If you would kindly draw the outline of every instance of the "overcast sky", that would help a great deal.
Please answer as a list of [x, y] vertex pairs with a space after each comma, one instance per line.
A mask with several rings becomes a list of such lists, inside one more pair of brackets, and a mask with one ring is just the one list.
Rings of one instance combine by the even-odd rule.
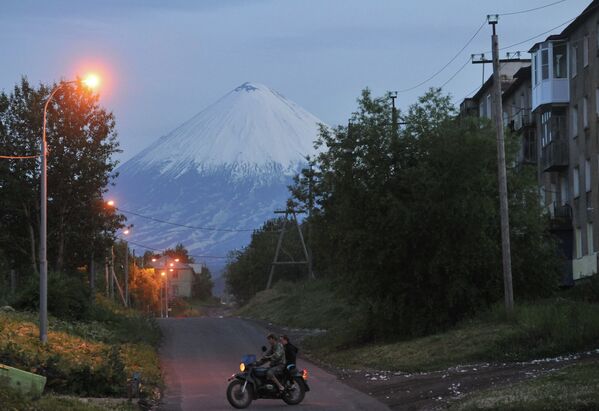
[[[388, 90], [399, 90], [411, 87], [438, 71], [465, 45], [490, 13], [508, 13], [543, 6], [556, 0], [251, 0], [2, 0], [0, 11], [0, 88], [8, 92], [24, 74], [30, 81], [47, 83], [73, 77], [90, 68], [100, 72], [105, 79], [101, 94], [102, 105], [115, 113], [121, 146], [124, 151], [118, 158], [125, 161], [159, 137], [169, 132], [227, 92], [246, 81], [264, 83], [298, 103], [327, 123], [333, 125], [344, 123], [356, 106], [355, 101], [362, 88], [370, 87], [377, 96]], [[591, 0], [566, 0], [550, 7], [526, 13], [502, 16], [498, 28], [501, 47], [520, 42], [547, 31], [575, 17], [589, 4]], [[431, 81], [412, 91], [399, 94], [399, 106], [405, 108], [431, 86], [440, 86], [456, 73], [472, 53], [489, 52], [491, 28], [485, 24], [475, 39], [449, 67]], [[444, 87], [458, 102], [481, 84], [481, 66], [469, 64]], [[540, 37], [509, 49], [525, 51], [535, 42], [561, 30], [563, 26]]]

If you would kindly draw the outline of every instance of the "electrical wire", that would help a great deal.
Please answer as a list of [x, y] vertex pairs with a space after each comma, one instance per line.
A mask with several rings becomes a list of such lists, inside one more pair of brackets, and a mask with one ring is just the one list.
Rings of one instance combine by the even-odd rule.
[[576, 19], [578, 17], [574, 17], [557, 26], [554, 27], [546, 31], [541, 33], [522, 41], [506, 46], [499, 48], [500, 52], [501, 51], [520, 45], [521, 45], [537, 38], [545, 35], [565, 25], [570, 23]]
[[415, 89], [425, 84], [436, 77], [448, 67], [471, 43], [476, 37], [480, 32], [486, 23], [486, 19], [478, 28], [472, 36], [460, 50], [440, 69], [432, 75], [426, 79], [415, 85], [408, 88], [402, 89], [397, 91], [398, 93], [402, 93], [410, 91]]
[[469, 65], [471, 61], [471, 60], [470, 56], [463, 65], [446, 81], [440, 86], [441, 90], [443, 88], [456, 77], [459, 73], [465, 69], [465, 67]]
[[172, 221], [164, 220], [142, 214], [116, 207], [116, 209], [126, 214], [130, 214], [142, 218], [165, 224], [186, 228], [200, 230], [222, 232], [252, 232], [258, 230], [253, 228], [241, 229], [223, 228], [209, 227], [195, 226], [173, 222]]
[[539, 10], [559, 4], [564, 2], [568, 0], [559, 0], [545, 5], [533, 8], [518, 11], [506, 13], [502, 13], [498, 15], [502, 16], [506, 16], [522, 14]]
[[250, 232], [261, 231], [261, 233], [280, 233], [280, 230], [262, 230], [262, 228], [248, 228], [238, 229], [228, 228], [206, 227], [189, 225], [160, 219], [135, 212], [127, 210], [117, 207], [115, 209], [124, 213], [133, 215], [142, 218], [160, 223], [189, 229], [198, 230], [218, 232]]
[[[167, 251], [164, 249], [160, 249], [153, 247], [148, 246], [137, 242], [132, 241], [126, 238], [120, 237], [122, 236], [118, 236], [116, 237], [126, 242], [151, 251], [155, 251], [161, 253]], [[197, 255], [187, 254], [191, 257], [202, 259], [210, 258], [213, 259], [227, 259], [230, 257], [224, 256], [201, 255]]]

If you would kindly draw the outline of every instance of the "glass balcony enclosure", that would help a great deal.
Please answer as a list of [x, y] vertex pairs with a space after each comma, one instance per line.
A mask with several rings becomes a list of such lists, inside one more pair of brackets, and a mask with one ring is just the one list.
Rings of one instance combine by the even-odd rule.
[[538, 43], [531, 49], [532, 59], [532, 109], [534, 110], [543, 104], [564, 103], [569, 103], [568, 53], [568, 44], [563, 41], [546, 41], [542, 43]]

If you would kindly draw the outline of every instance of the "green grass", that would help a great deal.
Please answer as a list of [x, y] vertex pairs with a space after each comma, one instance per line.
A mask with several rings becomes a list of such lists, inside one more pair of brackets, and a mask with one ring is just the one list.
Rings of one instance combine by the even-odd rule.
[[99, 297], [95, 308], [94, 319], [86, 322], [61, 320], [51, 317], [47, 345], [42, 345], [39, 341], [38, 335], [37, 314], [22, 312], [8, 313], [0, 313], [0, 363], [47, 376], [46, 392], [50, 392], [82, 396], [111, 396], [122, 397], [126, 395], [126, 380], [135, 372], [140, 372], [146, 395], [154, 396], [157, 389], [163, 386], [158, 357], [156, 350], [160, 335], [155, 321], [144, 317], [132, 310], [125, 310]]
[[331, 329], [348, 320], [352, 315], [354, 310], [337, 296], [333, 290], [332, 284], [323, 280], [315, 280], [301, 283], [279, 282], [272, 288], [259, 293], [251, 299], [249, 303], [237, 311], [239, 315], [267, 321], [296, 328], [321, 329]]
[[556, 411], [585, 410], [599, 410], [599, 362], [577, 364], [565, 367], [548, 375], [497, 389], [479, 391], [452, 405], [450, 409], [454, 411], [487, 410], [526, 411], [539, 411], [552, 410]]
[[317, 357], [332, 364], [346, 368], [365, 368], [406, 371], [411, 372], [437, 370], [460, 364], [483, 362], [501, 362], [524, 361], [547, 356], [553, 356], [592, 349], [599, 347], [599, 304], [555, 299], [536, 303], [520, 304], [515, 310], [513, 318], [505, 319], [502, 308], [498, 307], [471, 320], [465, 322], [446, 332], [410, 340], [369, 344], [344, 348], [343, 341], [335, 334], [313, 337], [307, 340], [308, 349]]
[[437, 370], [460, 364], [484, 362], [501, 362], [524, 361], [542, 357], [553, 356], [592, 349], [599, 347], [599, 304], [585, 301], [556, 298], [530, 303], [517, 303], [512, 317], [507, 319], [502, 306], [497, 306], [445, 332], [405, 341], [390, 341], [359, 344], [365, 338], [360, 333], [363, 323], [356, 308], [342, 302], [332, 290], [331, 284], [322, 280], [298, 284], [279, 283], [271, 289], [259, 293], [245, 306], [239, 310], [239, 314], [291, 327], [328, 329], [326, 334], [306, 338], [302, 343], [304, 351], [329, 364], [344, 368], [395, 370], [411, 372]]

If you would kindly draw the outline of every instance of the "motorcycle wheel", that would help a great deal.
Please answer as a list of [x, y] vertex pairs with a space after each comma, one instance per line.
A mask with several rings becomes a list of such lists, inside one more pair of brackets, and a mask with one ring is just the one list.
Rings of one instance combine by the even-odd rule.
[[305, 391], [304, 386], [294, 379], [294, 380], [287, 384], [287, 390], [282, 397], [283, 401], [289, 405], [296, 405], [302, 402], [305, 396]]
[[252, 401], [252, 397], [250, 391], [250, 385], [247, 383], [246, 388], [242, 393], [244, 382], [237, 380], [233, 380], [229, 385], [227, 389], [227, 398], [230, 404], [234, 407], [240, 409], [246, 408], [250, 405]]

